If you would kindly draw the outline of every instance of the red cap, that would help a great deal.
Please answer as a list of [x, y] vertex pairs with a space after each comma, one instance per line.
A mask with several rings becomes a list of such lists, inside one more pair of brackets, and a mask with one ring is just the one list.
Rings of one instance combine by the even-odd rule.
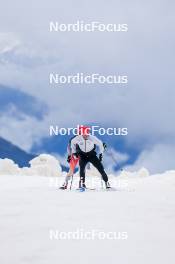
[[80, 127], [79, 125], [79, 135], [89, 135], [90, 133], [90, 127], [81, 125]]

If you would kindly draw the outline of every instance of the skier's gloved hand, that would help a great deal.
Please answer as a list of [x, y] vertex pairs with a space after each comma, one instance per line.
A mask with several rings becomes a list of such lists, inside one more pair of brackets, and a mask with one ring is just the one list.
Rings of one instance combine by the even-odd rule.
[[107, 148], [107, 145], [104, 141], [103, 144], [104, 150], [108, 149]]
[[79, 157], [79, 153], [74, 153], [74, 155], [77, 159]]
[[70, 163], [71, 157], [71, 155], [68, 155], [67, 160], [68, 163]]
[[99, 157], [100, 163], [102, 161], [103, 157], [102, 152], [100, 155], [99, 153]]
[[80, 148], [78, 144], [76, 144], [76, 153], [79, 154], [80, 152]]

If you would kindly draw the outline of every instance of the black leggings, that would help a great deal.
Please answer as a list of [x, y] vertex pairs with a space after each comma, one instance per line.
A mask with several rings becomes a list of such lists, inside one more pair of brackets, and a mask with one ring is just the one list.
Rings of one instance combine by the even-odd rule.
[[108, 180], [108, 177], [106, 173], [102, 164], [99, 159], [96, 155], [96, 154], [87, 156], [84, 155], [80, 156], [79, 167], [80, 165], [80, 180], [81, 178], [82, 182], [85, 182], [85, 168], [88, 162], [92, 163], [97, 170], [98, 170], [102, 177], [105, 182], [109, 181]]

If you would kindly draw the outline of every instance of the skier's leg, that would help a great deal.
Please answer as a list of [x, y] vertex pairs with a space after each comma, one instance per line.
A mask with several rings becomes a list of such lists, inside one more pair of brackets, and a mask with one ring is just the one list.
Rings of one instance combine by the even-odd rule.
[[96, 169], [97, 167], [97, 169], [100, 173], [101, 174], [103, 179], [105, 182], [106, 184], [108, 181], [108, 177], [101, 162], [96, 155], [93, 155], [90, 159], [89, 161], [93, 164]]
[[71, 166], [67, 174], [65, 180], [65, 182], [67, 185], [70, 179], [73, 174], [74, 171]]
[[80, 186], [85, 185], [85, 168], [88, 161], [87, 160], [85, 157], [81, 157], [79, 162], [80, 170], [80, 178], [79, 187], [82, 187]]

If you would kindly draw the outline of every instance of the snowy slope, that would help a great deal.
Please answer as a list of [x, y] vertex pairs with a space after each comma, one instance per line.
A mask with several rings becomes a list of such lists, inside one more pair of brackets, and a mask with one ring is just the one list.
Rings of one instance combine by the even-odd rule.
[[[163, 264], [168, 262], [169, 264], [174, 263], [175, 257], [175, 253], [174, 249], [175, 239], [174, 225], [175, 221], [175, 175], [173, 171], [166, 174], [140, 178], [135, 177], [127, 180], [127, 187], [125, 177], [115, 180], [120, 187], [118, 192], [91, 191], [82, 193], [74, 191], [59, 191], [57, 185], [62, 183], [64, 177], [51, 178], [47, 177], [21, 176], [0, 176], [0, 263], [5, 264], [21, 264], [30, 263], [34, 264], [77, 263], [102, 263], [139, 264], [156, 263]], [[97, 237], [93, 240], [81, 239], [60, 240], [50, 235], [52, 231], [60, 231], [64, 232], [69, 231], [73, 232], [77, 230], [83, 230], [82, 232], [96, 230], [96, 232], [104, 231], [106, 235], [109, 231], [115, 232], [119, 235], [118, 239], [99, 239]], [[128, 239], [119, 239], [122, 237]]]

